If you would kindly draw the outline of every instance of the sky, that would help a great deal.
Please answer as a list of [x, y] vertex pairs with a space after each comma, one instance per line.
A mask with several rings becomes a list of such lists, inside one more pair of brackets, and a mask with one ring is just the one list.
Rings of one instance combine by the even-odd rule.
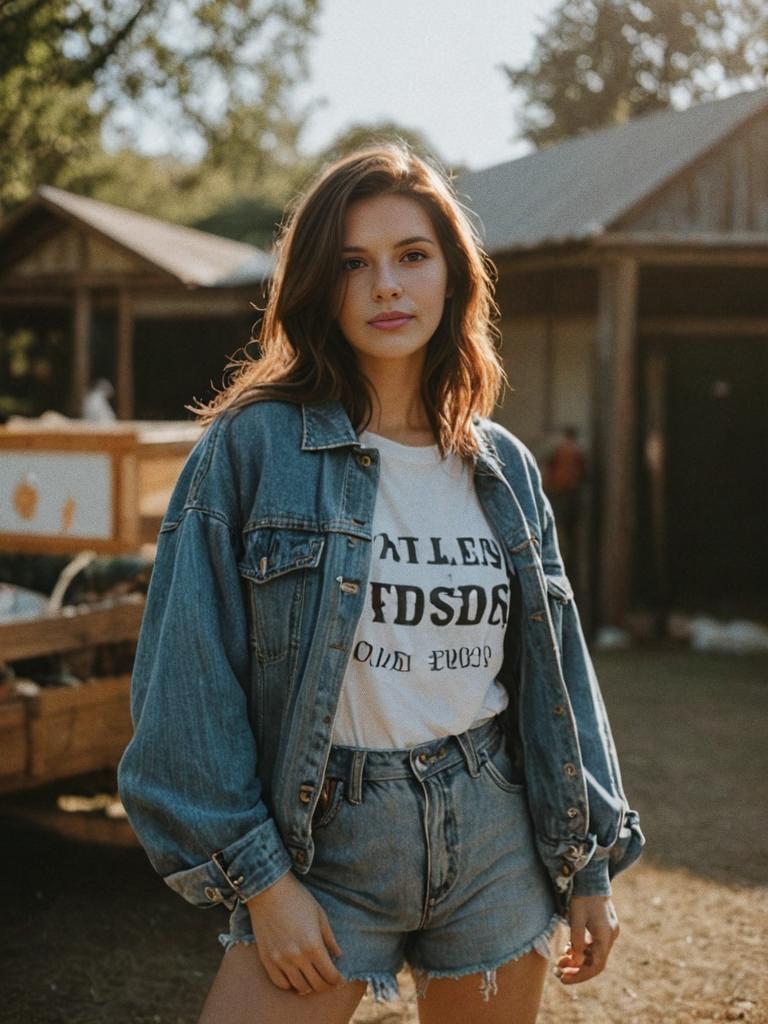
[[296, 94], [300, 104], [323, 96], [326, 105], [314, 112], [302, 143], [307, 152], [319, 150], [353, 122], [391, 121], [422, 131], [433, 145], [437, 155], [450, 164], [481, 168], [523, 155], [530, 147], [516, 139], [515, 108], [519, 101], [511, 91], [499, 64], [521, 65], [529, 59], [541, 21], [558, 3], [553, 0], [405, 0], [325, 0], [318, 24], [318, 34], [309, 46], [310, 79]]

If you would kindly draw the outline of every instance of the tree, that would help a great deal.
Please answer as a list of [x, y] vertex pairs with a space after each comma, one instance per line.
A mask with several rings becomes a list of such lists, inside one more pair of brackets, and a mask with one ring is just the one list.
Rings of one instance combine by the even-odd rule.
[[672, 106], [674, 101], [694, 102], [712, 95], [724, 81], [747, 88], [765, 84], [768, 67], [768, 8], [763, 0], [564, 0], [552, 13], [537, 36], [532, 57], [523, 68], [502, 67], [513, 89], [521, 91], [524, 101], [518, 121], [520, 135], [540, 147], [586, 131], [625, 121], [631, 117]]
[[150, 123], [168, 151], [186, 160], [188, 184], [220, 169], [239, 151], [239, 169], [248, 173], [242, 187], [250, 187], [263, 171], [290, 165], [306, 112], [295, 113], [290, 106], [291, 87], [305, 74], [304, 49], [314, 25], [319, 0], [100, 0], [0, 0], [0, 138], [0, 209], [9, 209], [43, 181], [69, 187], [78, 181], [83, 190], [94, 193], [114, 175], [120, 178], [120, 163], [103, 155], [100, 139], [105, 135], [111, 149], [133, 150]]

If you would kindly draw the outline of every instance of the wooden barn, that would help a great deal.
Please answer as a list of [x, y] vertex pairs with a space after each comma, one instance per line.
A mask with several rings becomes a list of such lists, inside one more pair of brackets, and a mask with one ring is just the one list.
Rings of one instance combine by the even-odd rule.
[[[462, 177], [458, 189], [478, 217], [486, 244], [498, 267], [504, 355], [512, 387], [495, 415], [541, 455], [554, 433], [567, 424], [578, 427], [590, 466], [578, 546], [568, 566], [589, 624], [624, 624], [630, 612], [678, 609], [767, 616], [767, 562], [762, 534], [768, 489], [768, 133], [768, 89], [678, 111], [655, 114]], [[225, 359], [246, 343], [272, 260], [258, 249], [44, 186], [0, 228], [0, 389], [21, 412], [76, 411], [89, 380], [105, 376], [116, 384], [116, 407], [122, 419], [184, 419], [191, 398], [210, 396], [209, 381], [219, 383]]]
[[500, 270], [498, 290], [506, 365], [512, 387], [497, 417], [535, 449], [565, 424], [578, 427], [592, 467], [577, 566], [570, 566], [597, 622], [620, 625], [632, 610], [681, 610], [768, 616], [765, 528], [768, 489], [768, 90], [764, 89], [676, 112], [663, 112], [581, 137], [459, 179], [460, 192], [479, 218], [486, 246]]
[[115, 384], [115, 405], [120, 419], [188, 419], [184, 406], [195, 397], [211, 397], [210, 380], [219, 386], [226, 358], [247, 343], [256, 316], [250, 302], [262, 302], [262, 284], [271, 269], [271, 257], [255, 247], [163, 221], [45, 185], [0, 226], [0, 374], [8, 411], [35, 416], [47, 408], [77, 416], [90, 381], [102, 377]]

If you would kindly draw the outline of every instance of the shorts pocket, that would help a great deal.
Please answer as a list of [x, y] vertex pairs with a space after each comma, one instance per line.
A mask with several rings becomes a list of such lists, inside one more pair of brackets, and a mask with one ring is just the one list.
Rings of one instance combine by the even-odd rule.
[[525, 791], [525, 783], [523, 773], [515, 766], [506, 749], [506, 742], [502, 741], [494, 751], [486, 751], [483, 766], [484, 771], [498, 788], [507, 793], [519, 793]]
[[342, 779], [327, 777], [323, 783], [312, 821], [312, 830], [322, 829], [331, 823], [336, 816], [343, 800], [344, 794], [344, 783]]

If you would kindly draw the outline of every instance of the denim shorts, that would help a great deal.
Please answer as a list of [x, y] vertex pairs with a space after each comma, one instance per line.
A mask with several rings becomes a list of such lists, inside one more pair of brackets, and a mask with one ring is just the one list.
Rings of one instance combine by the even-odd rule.
[[[485, 999], [496, 992], [496, 968], [533, 950], [549, 959], [551, 939], [559, 922], [551, 881], [537, 853], [525, 789], [511, 761], [500, 726], [495, 718], [465, 733], [424, 743], [409, 750], [368, 750], [334, 745], [329, 757], [321, 800], [313, 818], [314, 858], [309, 872], [299, 878], [325, 910], [343, 954], [333, 960], [345, 979], [366, 980], [376, 1001], [398, 998], [397, 973], [407, 962], [416, 983], [417, 995], [423, 995], [431, 978], [482, 974], [481, 991]], [[218, 937], [227, 950], [239, 942], [254, 942], [248, 908], [239, 903], [230, 917], [230, 933]]]

